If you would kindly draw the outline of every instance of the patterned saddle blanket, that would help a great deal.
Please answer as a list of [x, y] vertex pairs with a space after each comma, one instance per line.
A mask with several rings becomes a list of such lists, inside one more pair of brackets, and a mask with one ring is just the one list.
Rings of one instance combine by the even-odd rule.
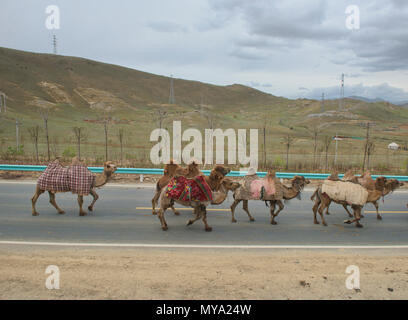
[[212, 192], [210, 188], [206, 182], [203, 176], [198, 176], [194, 178], [190, 179], [186, 178], [182, 176], [172, 178], [170, 182], [166, 188], [166, 196], [171, 199], [182, 201], [213, 201]]
[[87, 167], [80, 165], [74, 165], [67, 167], [63, 167], [57, 160], [50, 163], [38, 179], [37, 184], [42, 190], [57, 192], [66, 192], [70, 191], [75, 194], [82, 195], [88, 195], [95, 180], [95, 175], [87, 169]]

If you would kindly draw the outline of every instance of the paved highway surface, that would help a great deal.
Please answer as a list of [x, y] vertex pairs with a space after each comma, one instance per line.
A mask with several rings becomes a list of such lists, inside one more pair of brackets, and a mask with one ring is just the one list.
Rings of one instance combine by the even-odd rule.
[[[37, 203], [37, 209], [41, 215], [35, 217], [31, 215], [31, 198], [35, 188], [34, 184], [8, 182], [0, 184], [0, 241], [33, 241], [158, 244], [237, 245], [408, 245], [408, 213], [406, 205], [408, 198], [408, 192], [396, 192], [386, 197], [385, 203], [380, 202], [380, 211], [392, 211], [383, 214], [383, 221], [377, 221], [372, 204], [365, 206], [365, 218], [361, 220], [364, 228], [360, 229], [342, 222], [348, 217], [341, 206], [335, 204], [331, 205], [331, 215], [325, 217], [329, 227], [313, 224], [312, 202], [310, 199], [311, 191], [303, 192], [301, 201], [297, 199], [291, 200], [277, 218], [278, 225], [270, 225], [269, 220], [269, 210], [262, 201], [249, 201], [249, 208], [256, 220], [250, 223], [240, 204], [236, 212], [237, 223], [230, 223], [231, 214], [226, 211], [232, 203], [232, 195], [221, 206], [210, 206], [209, 209], [224, 209], [224, 211], [208, 211], [208, 222], [213, 228], [213, 232], [205, 232], [201, 220], [187, 228], [186, 222], [192, 215], [190, 211], [181, 211], [181, 216], [174, 216], [170, 209], [165, 214], [170, 229], [166, 232], [161, 230], [158, 218], [151, 214], [150, 205], [154, 189], [108, 185], [98, 191], [100, 197], [95, 206], [94, 212], [84, 217], [78, 216], [78, 207], [75, 195], [69, 193], [57, 194], [57, 204], [67, 212], [60, 216], [48, 202], [48, 194], [42, 194]], [[85, 197], [84, 209], [90, 202], [92, 197]]]

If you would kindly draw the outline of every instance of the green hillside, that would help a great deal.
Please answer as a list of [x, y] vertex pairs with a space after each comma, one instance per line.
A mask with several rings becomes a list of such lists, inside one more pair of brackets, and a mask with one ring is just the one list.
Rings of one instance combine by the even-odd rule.
[[[124, 165], [150, 166], [149, 153], [153, 143], [149, 141], [150, 132], [160, 124], [171, 131], [173, 120], [180, 120], [184, 129], [191, 127], [203, 130], [212, 124], [214, 128], [259, 128], [259, 160], [263, 163], [263, 144], [262, 127], [266, 126], [266, 163], [281, 168], [286, 158], [284, 139], [289, 134], [294, 140], [290, 148], [290, 165], [293, 170], [308, 170], [313, 160], [313, 128], [319, 127], [319, 143], [316, 157], [319, 164], [324, 158], [322, 141], [324, 136], [337, 134], [364, 137], [366, 133], [364, 124], [372, 122], [371, 135], [375, 143], [372, 166], [385, 170], [404, 171], [407, 151], [390, 153], [386, 147], [392, 140], [404, 146], [408, 139], [408, 109], [385, 102], [370, 103], [352, 99], [345, 99], [346, 110], [338, 111], [338, 100], [325, 101], [325, 110], [321, 110], [320, 101], [302, 99], [292, 100], [278, 97], [241, 85], [218, 86], [195, 81], [174, 78], [175, 104], [168, 104], [170, 83], [170, 78], [113, 65], [80, 58], [25, 52], [0, 47], [0, 91], [7, 95], [7, 113], [0, 113], [0, 152], [3, 162], [20, 160], [32, 162], [34, 148], [28, 130], [37, 125], [43, 128], [42, 112], [49, 111], [49, 126], [52, 156], [71, 156], [76, 153], [73, 127], [84, 127], [84, 136], [80, 153], [91, 162], [100, 163], [104, 158], [104, 127], [101, 119], [108, 119], [109, 157], [118, 160], [120, 152], [118, 135], [119, 129], [124, 129]], [[337, 165], [358, 167], [361, 163], [364, 142], [356, 140], [344, 140], [339, 143]], [[15, 122], [17, 118], [21, 122], [20, 139], [25, 151], [14, 150], [16, 143]], [[46, 156], [45, 136], [42, 128], [39, 141], [40, 157]], [[333, 163], [334, 143], [329, 148], [330, 163]]]

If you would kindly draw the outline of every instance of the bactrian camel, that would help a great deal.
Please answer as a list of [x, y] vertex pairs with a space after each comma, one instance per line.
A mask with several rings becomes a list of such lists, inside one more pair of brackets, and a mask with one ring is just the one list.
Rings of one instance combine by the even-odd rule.
[[[152, 200], [152, 214], [156, 215], [157, 213], [155, 209], [157, 204], [160, 197], [161, 192], [169, 183], [172, 178], [176, 176], [184, 176], [187, 178], [192, 178], [196, 176], [201, 174], [201, 172], [198, 168], [198, 161], [193, 160], [188, 164], [187, 168], [183, 168], [172, 160], [164, 166], [164, 171], [163, 176], [161, 176], [156, 184], [155, 194]], [[176, 216], [180, 214], [172, 205], [171, 208]]]
[[[364, 172], [360, 177], [354, 175], [350, 169], [345, 174], [342, 180], [352, 182], [358, 183], [368, 190], [375, 190], [375, 181], [373, 180], [369, 171]], [[383, 197], [384, 197], [399, 187], [403, 186], [403, 182], [401, 182], [396, 179], [390, 179], [390, 189], [384, 190]], [[371, 202], [374, 206], [376, 210], [377, 219], [382, 221], [382, 217], [379, 211], [378, 199]], [[342, 204], [343, 207], [349, 216], [349, 217], [353, 217], [352, 213], [348, 209], [349, 204]], [[314, 200], [318, 190], [317, 188], [311, 197], [311, 200]], [[329, 215], [329, 207], [326, 207], [326, 214]], [[365, 216], [361, 215], [362, 219]]]
[[[325, 226], [327, 226], [323, 213], [326, 208], [330, 205], [332, 201], [339, 204], [344, 205], [344, 204], [348, 205], [347, 201], [340, 201], [332, 199], [326, 194], [322, 193], [322, 186], [319, 186], [316, 193], [315, 198], [315, 203], [313, 207], [314, 219], [314, 224], [319, 224], [317, 217], [317, 210], [321, 216], [322, 224]], [[368, 190], [368, 197], [366, 203], [377, 201], [379, 199], [387, 192], [390, 192], [394, 186], [394, 182], [388, 180], [384, 177], [378, 177], [375, 181], [374, 186], [374, 190]], [[361, 211], [363, 207], [362, 205], [351, 205], [354, 215], [354, 220], [345, 220], [344, 223], [350, 224], [354, 222], [356, 223], [356, 227], [363, 227], [361, 223], [359, 222], [361, 218]]]
[[[305, 185], [310, 183], [310, 181], [302, 176], [294, 176], [290, 181], [291, 185], [292, 186], [288, 187], [280, 183], [279, 185], [282, 189], [282, 198], [285, 200], [289, 200], [299, 196]], [[275, 219], [278, 215], [284, 208], [283, 202], [280, 200], [267, 200], [267, 196], [266, 198], [261, 201], [269, 202], [270, 206], [271, 224], [276, 225], [277, 223]], [[248, 199], [235, 199], [236, 194], [234, 191], [234, 201], [230, 208], [231, 208], [231, 222], [235, 223], [237, 221], [235, 218], [235, 210], [238, 204], [242, 201], [243, 203], [243, 209], [248, 215], [250, 221], [256, 221], [250, 213], [248, 207]], [[279, 207], [278, 211], [275, 214], [274, 211], [277, 204]], [[272, 175], [274, 177], [274, 172], [268, 172], [268, 175]]]
[[[88, 211], [93, 211], [94, 204], [98, 199], [99, 197], [95, 190], [95, 188], [101, 187], [107, 183], [110, 179], [117, 168], [115, 164], [110, 161], [104, 162], [104, 169], [102, 173], [96, 175], [90, 187], [89, 194], [93, 195], [93, 201], [88, 207]], [[31, 200], [32, 202], [32, 216], [38, 216], [39, 214], [35, 207], [35, 205], [40, 195], [46, 191], [48, 191], [49, 195], [49, 202], [55, 207], [59, 214], [63, 214], [66, 212], [60, 208], [57, 204], [55, 199], [55, 195], [57, 192], [41, 189], [38, 183], [36, 187], [35, 193]], [[87, 215], [87, 212], [83, 210], [83, 195], [78, 194], [79, 215], [83, 216]], [[72, 164], [78, 165], [78, 162], [74, 159]], [[67, 192], [71, 190], [62, 191], [62, 192]]]
[[[195, 217], [187, 222], [187, 225], [190, 225], [201, 218], [205, 227], [205, 231], [212, 231], [212, 228], [207, 224], [206, 208], [212, 201], [181, 201], [167, 197], [166, 192], [166, 188], [163, 188], [160, 197], [160, 208], [157, 215], [161, 223], [162, 230], [168, 230], [168, 226], [164, 216], [166, 210], [176, 203], [180, 204], [187, 207], [191, 207], [194, 209]], [[213, 193], [213, 204], [219, 204], [226, 199], [226, 193], [230, 190], [232, 191], [239, 187], [239, 183], [233, 182], [229, 179], [224, 177], [231, 171], [228, 168], [218, 165], [211, 171], [210, 175], [204, 177], [205, 181]]]

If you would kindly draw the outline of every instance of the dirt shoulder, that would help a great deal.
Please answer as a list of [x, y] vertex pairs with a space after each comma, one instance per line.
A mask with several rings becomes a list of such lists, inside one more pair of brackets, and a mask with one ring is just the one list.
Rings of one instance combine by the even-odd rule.
[[[65, 249], [55, 248], [11, 247], [1, 246], [0, 251], [0, 299], [408, 299], [408, 254], [404, 252], [379, 251], [355, 252], [340, 250], [324, 252], [320, 251], [266, 250], [252, 251], [247, 250], [173, 249], [121, 249], [109, 248], [87, 249], [83, 248]], [[58, 265], [61, 274], [59, 290], [49, 290], [45, 288], [46, 275], [45, 270], [48, 265]], [[348, 265], [357, 265], [360, 270], [360, 291], [346, 289], [345, 283], [347, 276], [345, 270]]]

